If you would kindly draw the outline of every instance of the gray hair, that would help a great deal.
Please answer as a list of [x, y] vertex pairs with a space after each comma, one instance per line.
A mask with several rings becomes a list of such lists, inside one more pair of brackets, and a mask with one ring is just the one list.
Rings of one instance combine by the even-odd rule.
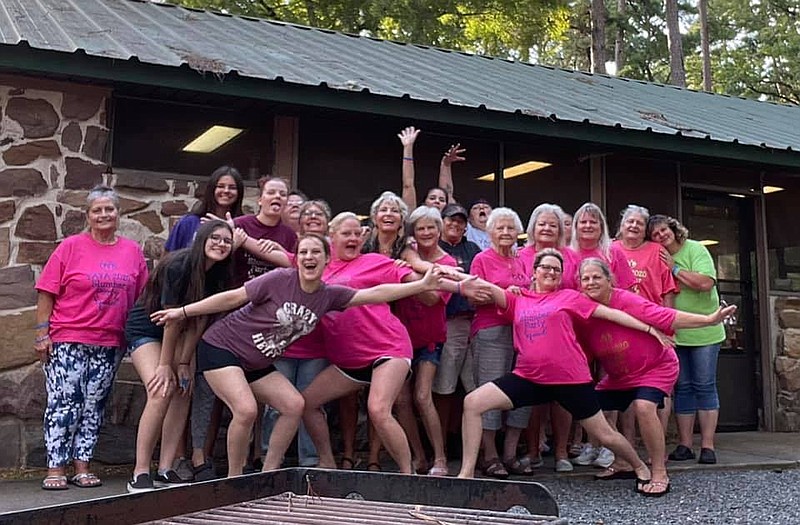
[[428, 219], [434, 221], [435, 224], [440, 233], [443, 231], [443, 221], [441, 216], [441, 212], [437, 209], [432, 207], [423, 205], [415, 209], [408, 218], [408, 234], [413, 236], [415, 225], [420, 219]]
[[512, 219], [516, 228], [518, 233], [522, 233], [523, 229], [522, 223], [517, 213], [512, 209], [505, 207], [493, 208], [488, 218], [486, 226], [486, 231], [489, 232], [493, 229], [496, 222], [501, 219]]
[[565, 241], [566, 233], [564, 227], [564, 222], [565, 214], [562, 208], [558, 205], [547, 203], [543, 203], [536, 207], [531, 214], [526, 232], [527, 234], [527, 245], [535, 245], [534, 236], [535, 226], [540, 216], [545, 213], [552, 213], [557, 217], [558, 227], [557, 248], [563, 248]]
[[401, 216], [401, 223], [405, 222], [408, 216], [408, 207], [404, 201], [397, 195], [393, 192], [389, 191], [385, 191], [371, 204], [370, 211], [370, 217], [374, 220], [378, 209], [382, 203], [388, 200], [397, 205], [400, 210]]
[[583, 260], [579, 266], [579, 278], [583, 273], [584, 269], [588, 266], [595, 266], [599, 267], [604, 275], [613, 285], [614, 281], [614, 276], [609, 267], [607, 263], [601, 259], [593, 257], [591, 257]]
[[120, 201], [119, 196], [113, 188], [103, 185], [98, 185], [91, 189], [87, 196], [87, 207], [91, 207], [92, 203], [97, 199], [106, 198], [110, 199], [116, 208], [119, 209]]
[[325, 215], [326, 221], [330, 221], [332, 213], [329, 204], [325, 200], [319, 199], [314, 199], [312, 200], [307, 200], [302, 203], [299, 209], [301, 214], [310, 208], [313, 207], [320, 209]]
[[591, 202], [587, 202], [578, 209], [573, 216], [572, 235], [571, 247], [576, 250], [580, 250], [577, 231], [578, 224], [583, 214], [587, 213], [595, 217], [600, 223], [601, 228], [600, 237], [598, 241], [598, 247], [605, 258], [610, 258], [610, 251], [611, 241], [607, 224], [605, 217], [599, 206]]
[[621, 235], [623, 225], [630, 215], [639, 214], [643, 217], [645, 225], [646, 226], [649, 220], [650, 216], [649, 210], [645, 207], [633, 204], [629, 204], [627, 207], [622, 210], [620, 217], [620, 222], [618, 230], [618, 235]]

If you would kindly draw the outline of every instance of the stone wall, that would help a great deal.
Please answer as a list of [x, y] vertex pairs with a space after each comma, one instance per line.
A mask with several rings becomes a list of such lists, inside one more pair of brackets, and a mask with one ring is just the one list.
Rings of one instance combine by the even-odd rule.
[[775, 337], [775, 358], [774, 367], [777, 380], [776, 419], [776, 431], [786, 431], [795, 432], [800, 431], [800, 297], [790, 297], [783, 296], [771, 298], [773, 316], [773, 333]]
[[[34, 284], [42, 267], [61, 239], [85, 229], [84, 207], [89, 189], [101, 182], [115, 187], [121, 196], [119, 233], [140, 242], [149, 260], [156, 260], [161, 254], [168, 231], [177, 219], [188, 211], [204, 189], [203, 183], [190, 180], [173, 180], [131, 172], [110, 173], [106, 165], [109, 134], [106, 106], [110, 96], [110, 91], [86, 86], [2, 76], [0, 80], [0, 324], [4, 337], [0, 338], [0, 442], [7, 446], [0, 447], [0, 468], [39, 466], [46, 464], [42, 436], [42, 415], [46, 400], [43, 374], [32, 348], [36, 296]], [[99, 461], [111, 463], [129, 463], [133, 461], [135, 428], [144, 402], [143, 390], [130, 363], [124, 362], [119, 374], [96, 456]], [[257, 191], [251, 188], [248, 197], [252, 198]]]

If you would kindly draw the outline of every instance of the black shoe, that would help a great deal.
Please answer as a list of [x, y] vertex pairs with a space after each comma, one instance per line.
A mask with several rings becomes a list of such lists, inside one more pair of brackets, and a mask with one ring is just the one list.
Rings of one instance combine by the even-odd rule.
[[154, 486], [162, 488], [165, 487], [174, 487], [188, 484], [177, 473], [175, 470], [170, 469], [163, 473], [157, 473], [154, 477], [152, 482]]
[[192, 479], [196, 482], [199, 482], [212, 480], [216, 478], [214, 467], [212, 460], [209, 458], [201, 465], [193, 468], [194, 475]]
[[703, 464], [716, 464], [717, 461], [714, 449], [705, 448], [701, 448], [700, 454], [699, 458], [698, 463]]
[[155, 487], [152, 479], [149, 473], [142, 473], [144, 474], [135, 475], [127, 484], [127, 491], [131, 493], [150, 491], [154, 490]]
[[672, 461], [681, 461], [694, 460], [695, 456], [694, 452], [689, 448], [683, 445], [678, 445], [673, 451], [673, 452], [669, 454], [668, 459]]

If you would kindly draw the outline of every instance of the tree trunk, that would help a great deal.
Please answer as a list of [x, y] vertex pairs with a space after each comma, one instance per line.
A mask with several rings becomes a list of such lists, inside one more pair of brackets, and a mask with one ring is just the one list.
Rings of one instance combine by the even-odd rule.
[[712, 79], [711, 64], [708, 21], [708, 0], [699, 0], [699, 10], [701, 29], [701, 42], [703, 82], [703, 89], [708, 92], [712, 92]]
[[591, 51], [592, 73], [606, 73], [606, 69], [605, 65], [606, 59], [605, 34], [606, 14], [604, 0], [591, 0]]
[[678, 19], [678, 11], [677, 0], [665, 0], [665, 11], [668, 34], [667, 33], [670, 58], [670, 84], [678, 86], [685, 87], [686, 81], [686, 77], [683, 58], [682, 42]]
[[615, 42], [615, 57], [614, 55], [617, 75], [619, 75], [625, 63], [625, 43], [624, 39], [625, 21], [625, 16], [627, 4], [627, 0], [617, 0], [617, 28]]

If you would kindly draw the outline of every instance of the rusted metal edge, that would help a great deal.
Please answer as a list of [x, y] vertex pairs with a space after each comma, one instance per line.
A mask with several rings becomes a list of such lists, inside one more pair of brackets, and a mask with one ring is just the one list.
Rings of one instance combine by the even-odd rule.
[[301, 468], [292, 468], [200, 483], [143, 493], [114, 496], [73, 503], [0, 514], [0, 524], [27, 525], [33, 523], [91, 525], [102, 523], [129, 524], [141, 523], [267, 497], [290, 491], [296, 493], [338, 498], [359, 495], [367, 500], [442, 506], [471, 509], [506, 511], [516, 506], [525, 507], [532, 515], [559, 516], [557, 503], [548, 489], [539, 483], [475, 479], [469, 480], [443, 477], [411, 476], [396, 474]]

